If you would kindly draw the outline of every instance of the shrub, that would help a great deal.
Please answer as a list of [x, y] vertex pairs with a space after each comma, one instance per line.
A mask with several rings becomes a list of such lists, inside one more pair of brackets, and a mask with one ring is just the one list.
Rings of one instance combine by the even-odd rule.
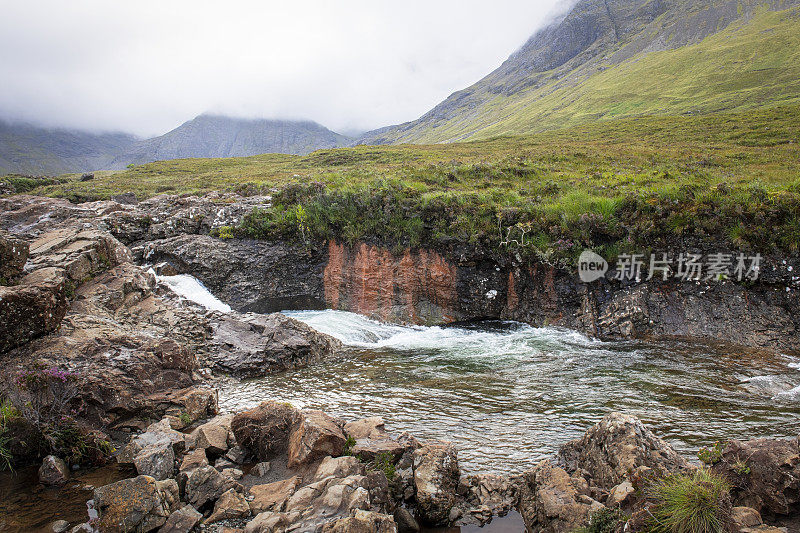
[[722, 459], [724, 448], [724, 443], [716, 441], [712, 447], [702, 447], [698, 452], [698, 459], [703, 463], [707, 465], [712, 466], [717, 463]]
[[654, 533], [720, 533], [725, 532], [730, 519], [731, 506], [729, 493], [730, 487], [726, 480], [706, 469], [699, 469], [694, 472], [669, 475], [657, 481], [646, 490], [647, 496], [653, 503], [651, 509], [650, 530]]
[[47, 450], [73, 464], [88, 462], [93, 464], [102, 463], [111, 450], [111, 445], [100, 436], [85, 432], [79, 425], [74, 417], [80, 412], [74, 406], [78, 391], [75, 374], [58, 368], [50, 368], [37, 364], [31, 368], [22, 371], [16, 376], [14, 388], [11, 395], [14, 403], [18, 407], [20, 417], [34, 429], [44, 443]]
[[356, 443], [356, 440], [352, 436], [348, 435], [345, 443], [343, 449], [342, 456], [353, 456], [352, 450]]
[[613, 533], [621, 529], [628, 517], [619, 509], [603, 508], [591, 514], [588, 525], [578, 530], [578, 533]]

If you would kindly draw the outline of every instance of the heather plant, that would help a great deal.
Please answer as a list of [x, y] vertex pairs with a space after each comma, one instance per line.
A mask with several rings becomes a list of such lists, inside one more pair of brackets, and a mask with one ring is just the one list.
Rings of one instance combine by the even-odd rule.
[[85, 434], [74, 417], [80, 412], [75, 405], [78, 392], [76, 374], [58, 368], [35, 365], [31, 368], [20, 371], [14, 382], [13, 401], [21, 416], [39, 435], [48, 451], [63, 458], [69, 462], [75, 464], [87, 461], [94, 463], [101, 462], [110, 450], [110, 444], [97, 436]]

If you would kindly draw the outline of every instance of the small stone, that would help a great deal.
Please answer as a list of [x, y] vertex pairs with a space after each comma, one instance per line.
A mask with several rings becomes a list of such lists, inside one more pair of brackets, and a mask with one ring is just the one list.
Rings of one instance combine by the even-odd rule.
[[235, 480], [239, 480], [243, 477], [243, 473], [240, 469], [234, 468], [226, 468], [221, 471], [223, 475]]
[[398, 533], [419, 533], [420, 527], [416, 520], [410, 511], [404, 507], [397, 507], [394, 514], [394, 518], [398, 528]]
[[247, 454], [246, 450], [238, 445], [233, 447], [229, 450], [225, 456], [228, 460], [235, 464], [239, 465], [243, 464]]
[[40, 482], [47, 485], [60, 485], [66, 482], [69, 477], [69, 470], [65, 462], [61, 459], [52, 455], [48, 455], [44, 459], [38, 473]]
[[69, 529], [69, 522], [62, 520], [55, 520], [51, 525], [51, 531], [54, 533], [63, 533]]
[[270, 470], [271, 466], [270, 462], [265, 461], [257, 463], [251, 470], [249, 474], [254, 476], [261, 477], [265, 476]]

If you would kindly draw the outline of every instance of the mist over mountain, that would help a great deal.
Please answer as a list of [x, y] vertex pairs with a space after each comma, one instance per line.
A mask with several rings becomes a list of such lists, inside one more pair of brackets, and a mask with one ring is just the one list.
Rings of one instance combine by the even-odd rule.
[[144, 140], [122, 133], [100, 134], [60, 129], [49, 129], [26, 124], [0, 122], [0, 173], [54, 174], [100, 170], [118, 170], [130, 165], [169, 159], [246, 156], [267, 153], [305, 154], [315, 150], [348, 145], [353, 139], [333, 132], [315, 122], [301, 121], [232, 118], [218, 115], [202, 115], [159, 137]]

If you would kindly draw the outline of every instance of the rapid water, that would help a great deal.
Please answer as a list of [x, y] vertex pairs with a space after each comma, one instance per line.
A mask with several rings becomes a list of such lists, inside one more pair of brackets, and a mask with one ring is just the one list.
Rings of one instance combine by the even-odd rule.
[[253, 406], [266, 399], [288, 401], [299, 407], [318, 408], [349, 419], [382, 415], [391, 431], [408, 431], [422, 439], [445, 439], [457, 442], [464, 471], [520, 471], [553, 454], [564, 441], [577, 437], [609, 411], [624, 411], [641, 417], [650, 427], [688, 457], [693, 457], [699, 447], [726, 438], [785, 437], [800, 435], [800, 366], [797, 359], [754, 351], [731, 351], [718, 346], [673, 341], [656, 343], [598, 341], [570, 331], [505, 322], [487, 322], [461, 327], [414, 327], [382, 324], [352, 313], [328, 310], [285, 313], [341, 340], [347, 348], [339, 358], [303, 369], [241, 382], [231, 380], [220, 392], [222, 409], [233, 410]]
[[[350, 312], [330, 311], [289, 311], [285, 313], [341, 340], [346, 347], [338, 357], [302, 369], [245, 381], [225, 380], [220, 387], [221, 409], [235, 412], [269, 399], [290, 402], [299, 407], [316, 408], [350, 419], [381, 415], [393, 432], [409, 431], [419, 438], [452, 440], [458, 444], [463, 471], [518, 472], [555, 453], [562, 443], [577, 437], [609, 411], [624, 411], [638, 416], [688, 458], [694, 457], [698, 447], [729, 438], [796, 437], [800, 432], [800, 359], [754, 350], [679, 341], [649, 342], [601, 342], [571, 331], [506, 322], [487, 322], [457, 327], [398, 326], [380, 323]], [[158, 278], [182, 296], [210, 309], [230, 310], [190, 275]]]

